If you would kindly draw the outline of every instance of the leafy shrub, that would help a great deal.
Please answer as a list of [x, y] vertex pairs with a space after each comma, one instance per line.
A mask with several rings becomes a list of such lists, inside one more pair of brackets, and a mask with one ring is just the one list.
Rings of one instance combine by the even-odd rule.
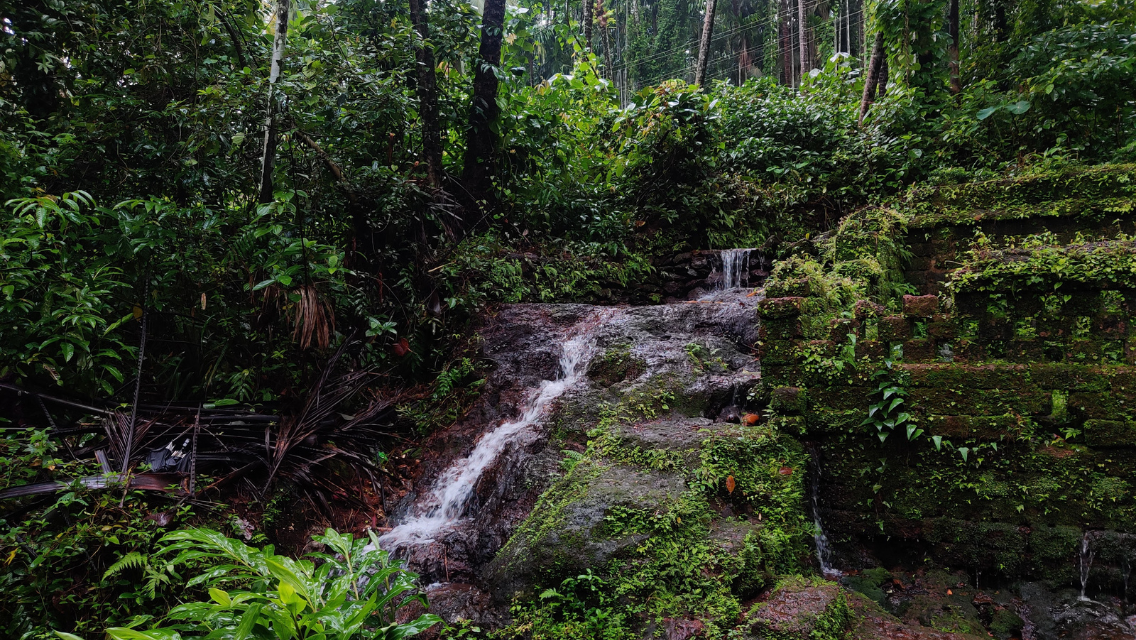
[[165, 618], [176, 624], [141, 631], [130, 627], [111, 627], [106, 634], [115, 640], [178, 640], [182, 637], [237, 638], [302, 638], [400, 640], [414, 635], [442, 621], [437, 615], [423, 614], [411, 622], [400, 624], [393, 621], [396, 610], [415, 601], [425, 607], [425, 597], [413, 594], [416, 575], [405, 570], [400, 562], [391, 560], [387, 552], [378, 548], [376, 536], [356, 540], [350, 535], [341, 535], [330, 529], [313, 540], [328, 546], [334, 555], [312, 554], [321, 564], [276, 555], [271, 545], [258, 550], [210, 529], [189, 529], [172, 532], [162, 539], [169, 544], [156, 555], [178, 554], [166, 561], [170, 567], [206, 565], [209, 569], [188, 581], [186, 587], [207, 586], [210, 601], [185, 603], [172, 609]]

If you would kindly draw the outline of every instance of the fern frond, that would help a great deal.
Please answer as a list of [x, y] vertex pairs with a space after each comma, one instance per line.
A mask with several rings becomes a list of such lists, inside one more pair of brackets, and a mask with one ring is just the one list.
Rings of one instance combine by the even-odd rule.
[[148, 566], [149, 562], [149, 557], [138, 552], [131, 552], [121, 558], [109, 567], [103, 575], [103, 579], [105, 580], [127, 569], [139, 569]]

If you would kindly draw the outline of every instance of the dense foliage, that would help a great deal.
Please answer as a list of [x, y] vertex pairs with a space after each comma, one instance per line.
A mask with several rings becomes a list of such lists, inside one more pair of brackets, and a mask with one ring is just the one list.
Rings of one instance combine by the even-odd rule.
[[[1023, 0], [965, 2], [959, 61], [961, 91], [951, 91], [945, 3], [886, 0], [862, 3], [865, 35], [882, 34], [891, 78], [860, 122], [869, 48], [842, 41], [832, 21], [853, 3], [819, 3], [809, 18], [815, 65], [778, 46], [776, 2], [742, 2], [720, 17], [710, 86], [689, 85], [687, 42], [700, 8], [684, 2], [611, 3], [601, 15], [614, 45], [579, 41], [578, 4], [525, 0], [505, 9], [501, 63], [485, 63], [481, 10], [462, 0], [433, 0], [426, 5], [427, 36], [412, 23], [406, 2], [370, 0], [296, 2], [281, 77], [268, 92], [275, 22], [271, 5], [249, 0], [142, 2], [131, 0], [0, 2], [0, 376], [5, 386], [56, 391], [77, 403], [126, 409], [137, 404], [251, 407], [298, 415], [333, 355], [392, 389], [416, 389], [401, 406], [401, 437], [452, 422], [479, 382], [461, 331], [490, 302], [590, 300], [654, 271], [654, 259], [688, 249], [763, 245], [772, 255], [816, 234], [832, 233], [819, 258], [849, 271], [822, 276], [817, 262], [795, 258], [779, 267], [779, 281], [809, 281], [832, 312], [865, 286], [892, 299], [904, 292], [895, 275], [898, 248], [876, 245], [872, 255], [841, 255], [840, 238], [885, 235], [900, 224], [890, 212], [849, 222], [845, 214], [897, 198], [916, 185], [947, 184], [1054, 167], [1136, 161], [1136, 13], [1130, 0], [1094, 3]], [[58, 496], [5, 508], [0, 605], [5, 634], [40, 638], [54, 629], [93, 634], [148, 610], [162, 615], [182, 599], [167, 588], [180, 577], [151, 555], [169, 518], [179, 526], [198, 523], [185, 509], [139, 493], [90, 493], [75, 484]], [[53, 435], [31, 402], [0, 418], [0, 489], [99, 474], [94, 462], [64, 461], [64, 451], [91, 455], [102, 437], [73, 415], [76, 431]], [[477, 69], [498, 79], [487, 193], [467, 194], [461, 179], [473, 114], [494, 112], [472, 100]], [[572, 577], [543, 605], [558, 623], [577, 620], [582, 601], [610, 604], [591, 577]], [[242, 600], [255, 626], [272, 606], [343, 612], [355, 604], [327, 594], [300, 601], [267, 588]], [[269, 101], [277, 112], [272, 197], [258, 199]], [[1023, 249], [1038, 253], [982, 275], [1001, 278], [1054, 267], [1041, 237]], [[417, 49], [433, 54], [437, 124], [428, 123]], [[1078, 259], [1092, 269], [1132, 254], [1128, 246], [1086, 247]], [[441, 140], [441, 183], [432, 185], [424, 143], [432, 132]], [[139, 580], [122, 578], [122, 562], [134, 554]], [[236, 614], [199, 607], [200, 619]], [[308, 580], [334, 562], [303, 567]]]

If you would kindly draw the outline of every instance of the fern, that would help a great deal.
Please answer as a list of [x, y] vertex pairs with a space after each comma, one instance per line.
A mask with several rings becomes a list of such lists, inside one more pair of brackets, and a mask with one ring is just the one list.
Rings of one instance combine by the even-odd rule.
[[121, 558], [109, 567], [103, 575], [103, 580], [110, 578], [128, 569], [144, 569], [149, 568], [149, 557], [138, 552], [131, 552]]

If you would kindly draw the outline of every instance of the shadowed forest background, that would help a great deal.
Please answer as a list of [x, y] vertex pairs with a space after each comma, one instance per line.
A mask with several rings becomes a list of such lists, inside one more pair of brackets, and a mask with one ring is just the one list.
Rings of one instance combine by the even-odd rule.
[[[169, 528], [210, 527], [293, 555], [312, 550], [308, 534], [329, 527], [361, 535], [322, 543], [339, 552], [390, 513], [424, 439], [464, 415], [486, 377], [471, 330], [497, 302], [660, 303], [675, 294], [648, 282], [661, 255], [752, 246], [775, 260], [836, 229], [846, 215], [931, 186], [1033, 176], [1136, 161], [1136, 6], [1129, 0], [604, 0], [582, 2], [413, 0], [265, 1], [9, 0], [0, 3], [0, 423], [0, 565], [0, 636], [50, 638], [54, 629], [98, 638], [107, 627], [147, 626], [186, 598], [186, 575], [151, 554]], [[152, 475], [115, 485], [132, 468]], [[207, 602], [206, 580], [189, 589]], [[915, 289], [891, 282], [899, 296]]]

